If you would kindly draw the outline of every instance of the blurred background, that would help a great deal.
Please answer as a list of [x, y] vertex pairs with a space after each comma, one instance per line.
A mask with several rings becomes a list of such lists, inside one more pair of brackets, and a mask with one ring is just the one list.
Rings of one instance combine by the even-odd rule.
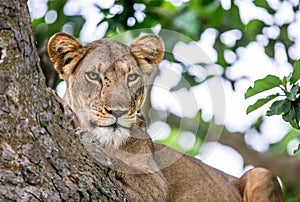
[[[48, 39], [56, 32], [65, 32], [71, 34], [84, 44], [103, 38], [111, 38], [129, 45], [136, 38], [145, 33], [154, 33], [160, 35], [164, 41], [166, 48], [165, 57], [159, 66], [159, 72], [152, 85], [151, 97], [145, 105], [145, 110], [148, 121], [148, 131], [154, 140], [196, 157], [213, 166], [235, 176], [240, 176], [248, 169], [259, 166], [267, 168], [278, 176], [284, 191], [286, 201], [300, 201], [300, 163], [299, 154], [294, 152], [300, 142], [300, 132], [294, 129], [279, 116], [264, 116], [270, 104], [247, 115], [246, 108], [260, 98], [264, 98], [267, 94], [262, 93], [249, 99], [245, 100], [245, 92], [256, 80], [271, 74], [282, 78], [289, 75], [293, 68], [292, 63], [300, 58], [300, 13], [298, 0], [158, 0], [131, 0], [125, 1], [101, 0], [29, 0], [28, 5], [40, 52], [42, 67], [47, 79], [47, 85], [63, 95], [64, 83], [58, 79], [47, 57], [45, 46]], [[281, 90], [273, 88], [274, 92]]]

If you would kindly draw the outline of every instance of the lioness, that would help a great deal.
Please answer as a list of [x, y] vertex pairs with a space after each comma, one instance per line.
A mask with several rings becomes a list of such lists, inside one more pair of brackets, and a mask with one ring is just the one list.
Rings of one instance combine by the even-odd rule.
[[[145, 130], [145, 121], [140, 113], [140, 110], [146, 95], [146, 86], [149, 78], [163, 57], [164, 49], [163, 41], [157, 35], [146, 35], [133, 42], [130, 47], [115, 41], [107, 39], [102, 39], [83, 46], [70, 35], [63, 33], [58, 33], [51, 38], [48, 44], [48, 53], [60, 77], [68, 82], [64, 99], [76, 116], [76, 126], [87, 132], [83, 138], [85, 142], [97, 142], [106, 154], [119, 160], [128, 166], [151, 174], [155, 173], [167, 183], [167, 189], [164, 185], [159, 188], [168, 192], [164, 198], [158, 196], [157, 201], [283, 201], [281, 189], [275, 176], [269, 171], [262, 168], [256, 168], [249, 171], [240, 178], [236, 178], [209, 166], [194, 158], [182, 154], [172, 149], [151, 141]], [[130, 154], [145, 154], [145, 156], [138, 157]], [[178, 161], [172, 162], [173, 157], [178, 157]], [[146, 194], [153, 191], [144, 189]], [[129, 185], [135, 182], [125, 182]], [[93, 148], [88, 149], [93, 153]], [[154, 180], [153, 186], [157, 187]]]

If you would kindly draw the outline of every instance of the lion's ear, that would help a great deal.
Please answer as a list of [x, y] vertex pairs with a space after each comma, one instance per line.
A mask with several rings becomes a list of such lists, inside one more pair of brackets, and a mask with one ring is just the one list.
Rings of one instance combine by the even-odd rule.
[[151, 74], [154, 70], [163, 57], [164, 53], [164, 44], [161, 38], [155, 35], [145, 35], [135, 41], [131, 44], [131, 51], [137, 60], [138, 64], [141, 68], [143, 72], [147, 74]]
[[57, 33], [51, 37], [48, 43], [48, 53], [51, 60], [54, 64], [54, 66], [56, 70], [59, 74], [61, 78], [67, 80], [70, 74], [74, 72], [77, 62], [81, 59], [82, 53], [81, 48], [82, 50], [82, 45], [73, 37], [72, 36], [65, 33]]

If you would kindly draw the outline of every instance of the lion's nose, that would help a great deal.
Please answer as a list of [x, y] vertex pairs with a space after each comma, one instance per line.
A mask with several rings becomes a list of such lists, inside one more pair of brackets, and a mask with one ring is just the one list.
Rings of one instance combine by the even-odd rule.
[[125, 114], [129, 112], [126, 110], [110, 110], [106, 109], [106, 111], [110, 114], [111, 114], [115, 117], [117, 118], [120, 117]]

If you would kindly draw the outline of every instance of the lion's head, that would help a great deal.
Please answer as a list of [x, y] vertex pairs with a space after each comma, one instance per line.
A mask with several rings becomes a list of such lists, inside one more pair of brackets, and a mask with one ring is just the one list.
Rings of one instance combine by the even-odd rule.
[[136, 122], [138, 114], [146, 94], [147, 79], [155, 69], [157, 65], [163, 57], [164, 46], [162, 41], [157, 35], [147, 35], [140, 38], [133, 42], [130, 47], [118, 42], [107, 39], [102, 39], [91, 43], [86, 46], [82, 46], [78, 41], [68, 34], [62, 33], [58, 33], [51, 38], [48, 44], [48, 53], [60, 77], [66, 81], [67, 87], [65, 97], [66, 102], [76, 115], [78, 122], [78, 126], [94, 134], [94, 138], [104, 145], [118, 147], [130, 137], [130, 130]]

